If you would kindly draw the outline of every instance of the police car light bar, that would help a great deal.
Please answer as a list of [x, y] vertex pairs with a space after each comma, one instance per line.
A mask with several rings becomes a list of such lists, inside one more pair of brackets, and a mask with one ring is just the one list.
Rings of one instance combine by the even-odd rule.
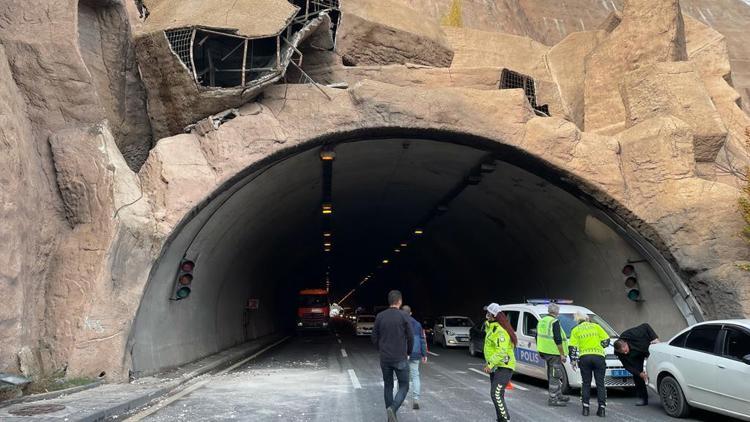
[[574, 304], [573, 300], [567, 299], [551, 299], [548, 298], [544, 299], [530, 299], [526, 300], [527, 303], [535, 305], [541, 305], [553, 303], [565, 305]]

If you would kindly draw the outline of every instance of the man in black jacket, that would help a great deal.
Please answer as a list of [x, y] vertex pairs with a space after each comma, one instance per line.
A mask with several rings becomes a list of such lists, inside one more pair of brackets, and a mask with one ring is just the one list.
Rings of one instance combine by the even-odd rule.
[[649, 355], [649, 346], [659, 342], [658, 336], [649, 324], [645, 323], [627, 330], [622, 333], [619, 338], [614, 344], [615, 353], [623, 365], [623, 367], [633, 375], [638, 401], [635, 406], [644, 406], [648, 404], [648, 392], [646, 386], [648, 377], [644, 369], [644, 361]]
[[[378, 347], [384, 384], [384, 397], [388, 421], [393, 422], [397, 421], [396, 413], [406, 397], [409, 389], [409, 355], [413, 348], [414, 341], [411, 326], [408, 317], [400, 308], [402, 304], [402, 293], [396, 290], [388, 292], [388, 302], [390, 307], [377, 315], [372, 332], [372, 342]], [[394, 372], [398, 381], [398, 390], [394, 399], [393, 392]]]

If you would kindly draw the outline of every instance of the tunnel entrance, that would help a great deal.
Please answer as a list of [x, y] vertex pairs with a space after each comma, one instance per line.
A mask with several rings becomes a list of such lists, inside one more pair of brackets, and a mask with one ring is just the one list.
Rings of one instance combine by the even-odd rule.
[[[154, 267], [131, 333], [130, 348], [133, 372], [143, 374], [181, 364], [261, 336], [294, 329], [298, 290], [330, 287], [333, 299], [347, 298], [343, 306], [372, 309], [385, 304], [388, 289], [403, 290], [405, 299], [421, 317], [455, 314], [479, 317], [487, 302], [514, 303], [537, 297], [565, 298], [592, 309], [619, 331], [647, 320], [665, 337], [701, 317], [682, 299], [684, 286], [666, 261], [636, 233], [587, 196], [568, 187], [564, 175], [514, 153], [475, 140], [388, 137], [312, 144], [270, 159], [227, 183], [192, 212], [174, 232]], [[186, 260], [193, 263], [190, 295], [180, 301], [175, 295], [180, 267]], [[635, 270], [642, 300], [629, 300], [623, 271], [628, 266]]]

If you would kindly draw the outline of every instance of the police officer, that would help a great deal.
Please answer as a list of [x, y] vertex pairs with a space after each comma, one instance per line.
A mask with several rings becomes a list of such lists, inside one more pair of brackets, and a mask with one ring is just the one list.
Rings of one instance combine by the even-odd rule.
[[505, 391], [515, 369], [515, 347], [517, 343], [517, 337], [507, 318], [501, 311], [498, 303], [492, 303], [486, 307], [485, 339], [483, 351], [486, 362], [484, 372], [490, 375], [491, 387], [491, 398], [496, 411], [497, 421], [502, 422], [509, 422], [510, 418], [504, 397]]
[[589, 416], [589, 409], [592, 372], [596, 382], [598, 405], [597, 416], [605, 417], [606, 399], [605, 374], [606, 372], [605, 347], [609, 346], [610, 339], [608, 335], [600, 325], [589, 321], [589, 317], [581, 312], [576, 312], [575, 317], [578, 325], [572, 329], [570, 339], [570, 354], [572, 363], [580, 367], [582, 379], [582, 386], [581, 390], [583, 407], [582, 412], [583, 416]]
[[548, 315], [544, 317], [538, 322], [537, 329], [537, 350], [541, 357], [545, 360], [547, 368], [549, 397], [548, 406], [565, 406], [570, 399], [562, 394], [564, 363], [566, 362], [567, 340], [565, 332], [561, 327], [558, 319], [559, 313], [559, 306], [555, 303], [548, 304]]

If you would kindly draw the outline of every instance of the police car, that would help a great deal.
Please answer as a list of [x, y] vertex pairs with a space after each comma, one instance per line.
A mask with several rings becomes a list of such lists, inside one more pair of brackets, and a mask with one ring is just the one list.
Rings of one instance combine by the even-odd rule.
[[[553, 301], [559, 305], [560, 309], [559, 322], [569, 339], [572, 328], [576, 325], [574, 317], [575, 312], [581, 312], [589, 316], [591, 321], [600, 325], [612, 337], [612, 344], [619, 335], [607, 322], [587, 308], [573, 305], [571, 300], [534, 299], [522, 304], [513, 304], [501, 305], [501, 310], [505, 313], [516, 332], [518, 339], [518, 344], [516, 350], [516, 372], [540, 379], [547, 379], [546, 364], [536, 350], [536, 329], [538, 321], [547, 315], [547, 305]], [[606, 350], [606, 359], [607, 367], [605, 379], [605, 387], [635, 387], [631, 374], [623, 368], [619, 360], [615, 355], [611, 344]], [[582, 383], [580, 371], [573, 370], [569, 360], [565, 364], [563, 392], [567, 394], [574, 388], [580, 388]], [[480, 354], [483, 349], [484, 335], [484, 322], [476, 325], [471, 329], [469, 351], [473, 356]]]

